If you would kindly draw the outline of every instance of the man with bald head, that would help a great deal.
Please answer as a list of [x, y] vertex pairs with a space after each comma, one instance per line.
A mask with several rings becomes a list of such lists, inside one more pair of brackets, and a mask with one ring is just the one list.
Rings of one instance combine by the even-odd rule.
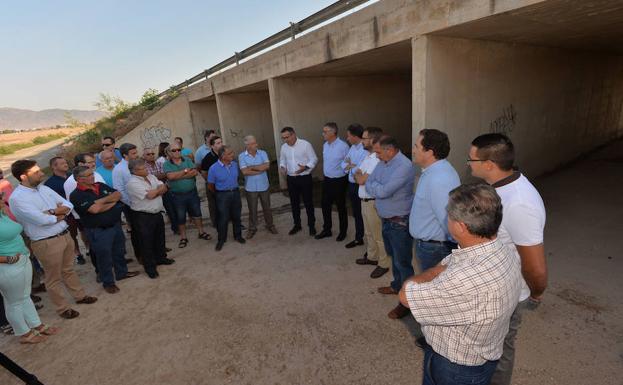
[[258, 204], [257, 206], [258, 197], [261, 202], [266, 228], [273, 234], [278, 234], [274, 225], [270, 203], [269, 181], [267, 171], [270, 165], [269, 159], [266, 152], [258, 148], [257, 142], [254, 136], [250, 135], [244, 138], [246, 150], [239, 155], [239, 166], [245, 178], [245, 188], [249, 212], [249, 227], [245, 238], [249, 239], [253, 237], [257, 231], [258, 216], [257, 212]]
[[104, 179], [105, 183], [109, 186], [113, 186], [113, 181], [112, 174], [115, 167], [115, 159], [116, 161], [115, 155], [112, 150], [107, 150], [107, 149], [100, 152], [99, 157], [101, 165], [96, 168], [96, 172], [100, 174]]

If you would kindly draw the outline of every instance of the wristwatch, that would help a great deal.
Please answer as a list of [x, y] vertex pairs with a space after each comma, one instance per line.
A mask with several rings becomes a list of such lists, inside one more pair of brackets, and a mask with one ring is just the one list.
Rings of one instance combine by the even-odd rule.
[[186, 168], [183, 170], [185, 175], [186, 174], [190, 171], [188, 170], [190, 169]]

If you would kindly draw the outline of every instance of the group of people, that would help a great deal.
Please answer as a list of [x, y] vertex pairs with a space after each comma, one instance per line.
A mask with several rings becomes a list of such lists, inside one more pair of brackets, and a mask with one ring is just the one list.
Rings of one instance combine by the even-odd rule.
[[[394, 320], [412, 314], [423, 328], [417, 344], [425, 350], [424, 384], [466, 383], [478, 378], [479, 383], [510, 384], [514, 358], [514, 341], [524, 310], [536, 308], [548, 281], [542, 237], [546, 216], [543, 201], [534, 187], [515, 167], [515, 148], [508, 137], [494, 133], [477, 136], [466, 153], [473, 175], [486, 183], [462, 185], [458, 174], [447, 158], [451, 149], [447, 134], [429, 128], [418, 132], [411, 159], [401, 152], [398, 141], [378, 128], [352, 124], [347, 128], [346, 141], [339, 138], [337, 124], [330, 122], [323, 126], [322, 230], [316, 232], [312, 174], [319, 160], [311, 143], [297, 136], [293, 127], [283, 127], [278, 169], [286, 180], [294, 223], [288, 234], [293, 236], [302, 230], [301, 197], [306, 210], [309, 235], [318, 240], [333, 237], [332, 208], [336, 204], [339, 224], [336, 242], [346, 241], [348, 226], [346, 201], [350, 201], [355, 227], [354, 237], [345, 248], [366, 247], [357, 264], [375, 266], [369, 275], [376, 280], [392, 270], [392, 283], [377, 290], [383, 295], [398, 295], [398, 303], [387, 315]], [[63, 285], [78, 304], [93, 304], [97, 299], [86, 294], [72, 266], [75, 257], [84, 264], [77, 237], [80, 233], [101, 284], [108, 293], [118, 293], [117, 281], [140, 274], [127, 268], [122, 213], [127, 223], [135, 256], [150, 278], [158, 278], [158, 266], [175, 263], [167, 255], [163, 211], [168, 215], [172, 231], [179, 235], [179, 249], [188, 246], [187, 215], [194, 224], [200, 240], [212, 239], [204, 228], [196, 180], [200, 175], [205, 180], [210, 222], [217, 230], [216, 251], [223, 249], [231, 221], [234, 240], [243, 244], [258, 232], [258, 199], [261, 204], [267, 232], [278, 234], [272, 218], [268, 172], [271, 161], [252, 135], [244, 138], [245, 151], [238, 155], [211, 129], [195, 153], [183, 147], [182, 139], [143, 150], [141, 158], [135, 145], [126, 142], [116, 149], [114, 138], [104, 137], [101, 152], [77, 154], [71, 174], [66, 160], [57, 156], [49, 162], [53, 175], [47, 179], [34, 160], [19, 160], [10, 169], [19, 183], [0, 217], [0, 290], [4, 298], [7, 318], [24, 343], [36, 343], [59, 330], [40, 323], [30, 297], [31, 264], [28, 256], [34, 254], [45, 270], [45, 285], [58, 314], [66, 319], [78, 316], [63, 294]], [[248, 231], [242, 236], [240, 176], [244, 177], [244, 188], [249, 211]], [[416, 170], [414, 162], [422, 170], [416, 185]], [[30, 249], [23, 243], [22, 234], [30, 241]], [[412, 265], [414, 249], [418, 270]]]

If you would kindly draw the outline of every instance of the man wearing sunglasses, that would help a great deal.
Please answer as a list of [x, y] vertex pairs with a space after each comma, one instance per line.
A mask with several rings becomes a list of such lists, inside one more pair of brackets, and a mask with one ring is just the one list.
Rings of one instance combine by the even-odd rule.
[[[114, 164], [119, 163], [123, 158], [121, 153], [119, 149], [115, 147], [115, 140], [112, 136], [107, 136], [102, 139], [101, 145], [102, 151], [107, 150], [113, 151], [114, 157]], [[101, 152], [96, 155], [96, 167], [100, 167], [103, 163], [101, 157]]]

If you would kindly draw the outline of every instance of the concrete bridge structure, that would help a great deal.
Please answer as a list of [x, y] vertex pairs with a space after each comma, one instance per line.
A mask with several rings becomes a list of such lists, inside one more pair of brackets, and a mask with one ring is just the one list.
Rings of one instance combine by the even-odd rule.
[[[467, 173], [464, 163], [470, 142], [476, 135], [486, 132], [503, 132], [511, 137], [518, 148], [518, 166], [528, 175], [535, 176], [554, 169], [586, 152], [623, 135], [623, 1], [613, 0], [383, 0], [191, 86], [121, 140], [148, 146], [180, 136], [193, 147], [203, 144], [202, 132], [207, 129], [219, 129], [225, 142], [240, 151], [244, 135], [253, 134], [272, 157], [278, 157], [280, 145], [279, 129], [291, 125], [302, 138], [309, 140], [320, 155], [322, 141], [320, 133], [323, 123], [334, 120], [343, 130], [351, 123], [381, 127], [388, 133], [397, 137], [407, 153], [421, 128], [435, 128], [449, 133], [452, 147], [450, 160], [460, 172]], [[317, 167], [315, 175], [321, 177], [322, 167]]]

